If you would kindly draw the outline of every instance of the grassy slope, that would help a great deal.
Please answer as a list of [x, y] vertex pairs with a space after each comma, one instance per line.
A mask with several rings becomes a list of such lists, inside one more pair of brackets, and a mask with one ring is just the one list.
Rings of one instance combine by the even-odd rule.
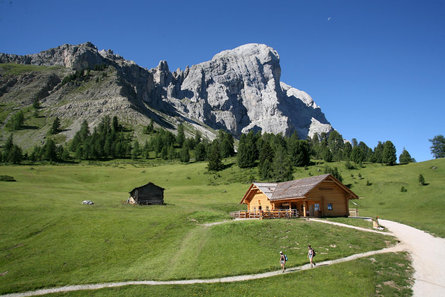
[[[365, 168], [358, 170], [346, 171], [342, 172], [345, 185], [349, 183], [353, 185], [352, 190], [360, 196], [358, 202], [360, 215], [373, 216], [378, 216], [382, 218], [398, 221], [429, 232], [437, 236], [445, 237], [445, 217], [441, 214], [445, 208], [445, 159], [438, 159], [425, 162], [390, 167], [386, 166], [367, 164]], [[422, 187], [418, 182], [418, 178], [419, 174], [423, 174], [428, 185]], [[400, 190], [403, 185], [409, 191], [401, 192]], [[363, 178], [362, 181], [357, 177], [360, 172]], [[372, 185], [366, 186], [368, 179]], [[350, 177], [352, 172], [354, 178]]]
[[249, 281], [236, 283], [218, 284], [174, 285], [166, 286], [133, 286], [93, 291], [83, 291], [60, 294], [52, 294], [46, 296], [68, 296], [72, 297], [81, 296], [93, 296], [97, 297], [106, 296], [228, 296], [339, 296], [409, 296], [413, 293], [410, 288], [412, 269], [407, 255], [403, 253], [378, 255], [353, 261], [301, 272], [297, 274], [293, 273], [260, 280]]
[[[230, 223], [209, 228], [197, 225], [202, 222], [228, 219], [228, 212], [239, 208], [238, 202], [249, 185], [228, 182], [239, 175], [248, 173], [232, 167], [218, 175], [205, 174], [205, 163], [151, 167], [110, 164], [106, 166], [0, 166], [0, 175], [12, 175], [18, 182], [0, 183], [0, 225], [8, 228], [0, 228], [0, 272], [9, 271], [0, 280], [0, 292], [4, 293], [57, 285], [136, 279], [166, 279], [231, 275], [278, 269], [278, 252], [281, 248], [289, 255], [291, 266], [305, 263], [305, 245], [310, 243], [317, 247], [319, 260], [336, 258], [362, 251], [383, 248], [393, 239], [375, 234], [369, 234], [298, 220], [283, 220]], [[132, 188], [143, 184], [149, 180], [166, 188], [165, 199], [167, 206], [138, 207], [121, 204]], [[85, 199], [92, 199], [96, 204], [92, 207], [79, 204]], [[254, 250], [255, 257], [248, 259]]]

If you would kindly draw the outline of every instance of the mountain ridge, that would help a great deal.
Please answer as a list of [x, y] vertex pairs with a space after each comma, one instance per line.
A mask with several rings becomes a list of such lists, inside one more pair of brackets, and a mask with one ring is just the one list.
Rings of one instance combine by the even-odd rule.
[[[147, 124], [150, 118], [162, 125], [170, 122], [170, 129], [182, 121], [188, 121], [194, 128], [210, 136], [212, 132], [208, 128], [225, 130], [237, 136], [252, 130], [273, 133], [291, 134], [296, 131], [301, 139], [317, 133], [328, 133], [333, 130], [320, 108], [309, 95], [280, 81], [281, 71], [279, 54], [268, 45], [252, 43], [215, 54], [211, 60], [171, 72], [166, 61], [161, 60], [157, 67], [150, 69], [142, 68], [134, 62], [127, 60], [110, 50], [99, 50], [90, 41], [79, 45], [66, 44], [39, 53], [23, 56], [0, 53], [0, 64], [10, 63], [51, 67], [55, 66], [62, 67], [53, 76], [52, 84], [48, 83], [48, 78], [42, 82], [47, 92], [40, 99], [49, 116], [73, 119], [66, 130], [74, 130], [79, 127], [81, 120], [88, 120], [94, 126], [102, 115], [115, 115], [129, 122], [143, 125]], [[3, 75], [0, 79], [0, 101], [11, 101], [7, 94], [29, 86], [25, 83], [13, 82], [10, 77]], [[69, 71], [80, 73], [86, 77], [63, 84]], [[31, 93], [21, 104], [30, 104], [36, 95]], [[68, 139], [74, 133], [67, 133]]]

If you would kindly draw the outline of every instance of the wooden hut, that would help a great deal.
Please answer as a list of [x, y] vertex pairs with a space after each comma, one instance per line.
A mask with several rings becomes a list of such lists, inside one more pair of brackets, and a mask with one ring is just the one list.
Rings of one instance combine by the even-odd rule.
[[249, 188], [240, 203], [247, 205], [247, 211], [233, 215], [236, 217], [286, 217], [292, 216], [313, 217], [322, 217], [349, 216], [349, 199], [358, 199], [358, 196], [333, 176], [328, 174], [285, 182], [277, 183], [253, 183]]
[[130, 192], [130, 197], [128, 200], [129, 203], [135, 203], [141, 205], [160, 205], [164, 204], [164, 188], [158, 186], [150, 182], [145, 185], [138, 187], [134, 189]]

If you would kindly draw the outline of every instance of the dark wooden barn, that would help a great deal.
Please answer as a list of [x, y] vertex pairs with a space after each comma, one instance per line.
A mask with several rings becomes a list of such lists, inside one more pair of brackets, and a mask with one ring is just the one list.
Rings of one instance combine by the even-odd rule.
[[133, 203], [141, 205], [160, 205], [164, 204], [164, 188], [158, 186], [150, 182], [145, 185], [138, 187], [134, 189], [130, 192], [130, 197], [128, 200], [129, 203]]

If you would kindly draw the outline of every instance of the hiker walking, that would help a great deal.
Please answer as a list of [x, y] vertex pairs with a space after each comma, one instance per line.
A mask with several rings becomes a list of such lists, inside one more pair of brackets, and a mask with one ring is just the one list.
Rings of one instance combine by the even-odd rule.
[[317, 263], [313, 262], [313, 258], [316, 254], [314, 250], [311, 246], [312, 245], [308, 245], [308, 256], [311, 266], [311, 268]]
[[285, 270], [285, 264], [287, 259], [285, 258], [287, 258], [286, 255], [285, 256], [281, 250], [280, 253], [280, 262], [283, 274]]

